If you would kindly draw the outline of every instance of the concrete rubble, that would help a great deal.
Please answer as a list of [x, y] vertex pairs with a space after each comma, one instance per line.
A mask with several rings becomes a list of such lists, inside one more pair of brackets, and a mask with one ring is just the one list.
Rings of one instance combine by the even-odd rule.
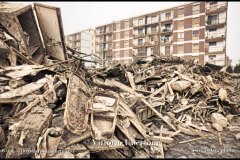
[[30, 5], [25, 6], [0, 2], [0, 123], [0, 140], [1, 158], [24, 158], [28, 157], [35, 158], [163, 158], [168, 145], [176, 140], [178, 136], [190, 135], [195, 139], [206, 138], [208, 134], [228, 130], [236, 133], [238, 140], [240, 129], [240, 74], [226, 72], [226, 68], [221, 68], [208, 64], [204, 66], [197, 65], [194, 61], [185, 61], [176, 57], [159, 57], [151, 56], [147, 58], [137, 58], [129, 65], [114, 64], [102, 69], [86, 70], [82, 62], [81, 54], [68, 47], [64, 43], [60, 9], [39, 4], [34, 4], [34, 8]]

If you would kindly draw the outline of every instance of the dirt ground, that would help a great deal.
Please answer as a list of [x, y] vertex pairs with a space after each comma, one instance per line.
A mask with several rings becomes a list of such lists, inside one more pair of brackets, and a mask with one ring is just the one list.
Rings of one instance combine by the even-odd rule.
[[196, 141], [180, 144], [179, 142], [191, 139], [195, 138], [192, 136], [186, 136], [188, 135], [180, 136], [176, 137], [174, 143], [169, 145], [165, 151], [165, 158], [239, 158], [240, 156], [240, 140], [237, 140], [234, 135], [238, 132], [223, 131], [221, 134], [222, 145], [220, 145], [217, 136], [214, 134], [209, 134], [209, 136], [205, 139], [201, 139]]

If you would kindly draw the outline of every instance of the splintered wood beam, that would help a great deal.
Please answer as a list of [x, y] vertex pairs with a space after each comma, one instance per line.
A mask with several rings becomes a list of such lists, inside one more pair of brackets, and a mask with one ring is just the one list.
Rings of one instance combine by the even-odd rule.
[[159, 117], [174, 130], [176, 131], [177, 129], [168, 121], [163, 117], [161, 113], [160, 113], [152, 106], [142, 97], [131, 88], [117, 81], [113, 80], [109, 81], [111, 80], [108, 81], [110, 85], [113, 85], [120, 88], [121, 89], [130, 93], [136, 96], [137, 97], [139, 97], [141, 101], [147, 105], [155, 114]]
[[167, 124], [174, 130], [176, 131], [178, 129], [174, 128], [176, 127], [174, 126], [167, 120], [163, 117], [161, 113], [160, 113], [152, 106], [144, 99], [142, 97], [140, 100], [150, 108], [153, 112]]

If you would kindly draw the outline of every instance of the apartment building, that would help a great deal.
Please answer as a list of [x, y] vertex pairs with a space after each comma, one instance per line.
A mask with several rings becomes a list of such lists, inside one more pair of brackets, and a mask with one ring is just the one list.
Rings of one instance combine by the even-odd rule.
[[227, 3], [225, 2], [218, 2], [214, 1], [212, 2], [206, 2], [206, 19], [205, 23], [206, 27], [205, 38], [206, 42], [205, 49], [205, 61], [206, 61], [219, 65], [227, 65], [226, 45], [227, 21]]
[[[79, 52], [84, 53], [89, 55], [94, 54], [95, 54], [95, 30], [93, 29], [87, 29], [76, 33], [65, 36], [65, 39], [66, 45], [70, 47]], [[86, 62], [85, 61], [85, 66], [88, 67], [94, 66], [95, 65], [94, 63]], [[90, 56], [85, 56], [83, 59], [93, 61], [91, 60], [95, 60]]]
[[[96, 28], [95, 32], [96, 38], [96, 45], [95, 54], [101, 59], [95, 59], [98, 60], [100, 66], [105, 66], [112, 62], [113, 58], [113, 50], [112, 52], [113, 46], [113, 23], [112, 23], [97, 27]], [[103, 60], [103, 61], [101, 60], [102, 58]]]
[[[102, 26], [96, 27], [96, 53], [100, 53], [99, 56], [106, 60], [107, 63], [101, 65], [104, 65], [117, 61], [123, 64], [130, 64], [135, 57], [146, 57], [152, 55], [161, 55], [182, 57], [187, 60], [194, 59], [198, 60], [199, 64], [210, 63], [223, 66], [228, 64], [227, 60], [226, 51], [227, 14], [227, 2], [208, 1], [210, 2], [199, 1], [159, 11], [118, 21]], [[104, 28], [111, 26], [114, 29], [109, 34]], [[105, 45], [113, 47], [110, 51], [104, 51]], [[98, 38], [102, 39], [103, 42], [98, 44]], [[106, 41], [105, 35], [112, 41]]]

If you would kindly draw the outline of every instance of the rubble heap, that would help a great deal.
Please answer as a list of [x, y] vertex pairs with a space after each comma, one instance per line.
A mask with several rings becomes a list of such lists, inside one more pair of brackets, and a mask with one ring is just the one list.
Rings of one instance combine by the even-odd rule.
[[24, 65], [13, 67], [6, 67], [0, 71], [1, 86], [0, 99], [2, 114], [2, 132], [1, 146], [8, 151], [5, 156], [9, 158], [20, 157], [34, 157], [43, 158], [47, 157], [64, 158], [85, 157], [116, 158], [148, 158], [152, 157], [157, 158], [163, 157], [169, 143], [172, 143], [177, 136], [191, 135], [196, 140], [204, 138], [209, 134], [226, 129], [239, 132], [239, 98], [239, 76], [220, 71], [216, 71], [206, 66], [200, 66], [191, 62], [186, 62], [178, 58], [163, 58], [150, 57], [137, 60], [127, 67], [117, 64], [104, 69], [88, 71], [76, 70], [72, 67], [68, 70], [60, 72], [55, 72], [42, 65]]
[[[19, 16], [18, 7], [13, 7], [16, 11], [10, 13], [8, 5], [0, 3], [1, 7], [7, 9], [3, 16], [12, 15], [12, 20], [1, 17], [0, 38], [1, 42], [0, 51], [0, 67], [0, 145], [2, 158], [21, 158], [25, 157], [38, 158], [164, 158], [164, 154], [170, 144], [174, 142], [178, 136], [190, 135], [194, 138], [180, 143], [203, 139], [215, 132], [219, 133], [224, 130], [240, 132], [239, 114], [240, 96], [239, 74], [228, 74], [225, 67], [220, 69], [216, 66], [211, 65], [199, 66], [193, 61], [187, 61], [174, 57], [158, 57], [152, 56], [142, 59], [137, 59], [129, 65], [114, 64], [106, 68], [91, 70], [86, 70], [79, 55], [72, 49], [68, 47], [71, 53], [67, 53], [61, 38], [63, 32], [58, 28], [51, 26], [49, 21], [43, 18], [42, 14], [38, 13], [38, 20], [34, 19], [34, 21], [49, 23], [49, 31], [44, 24], [40, 26], [46, 48], [41, 49], [40, 41], [33, 41], [30, 34], [25, 31], [13, 31], [17, 21], [13, 19], [18, 18], [25, 15]], [[52, 29], [58, 29], [59, 42], [55, 42], [56, 38], [49, 39]], [[58, 8], [54, 10], [56, 21], [60, 24]], [[31, 15], [33, 9], [28, 6], [25, 18]], [[37, 5], [36, 10], [42, 11], [48, 6]], [[34, 50], [30, 42], [38, 44]], [[22, 28], [29, 29], [26, 24], [22, 23]], [[28, 36], [29, 42], [25, 41]]]

